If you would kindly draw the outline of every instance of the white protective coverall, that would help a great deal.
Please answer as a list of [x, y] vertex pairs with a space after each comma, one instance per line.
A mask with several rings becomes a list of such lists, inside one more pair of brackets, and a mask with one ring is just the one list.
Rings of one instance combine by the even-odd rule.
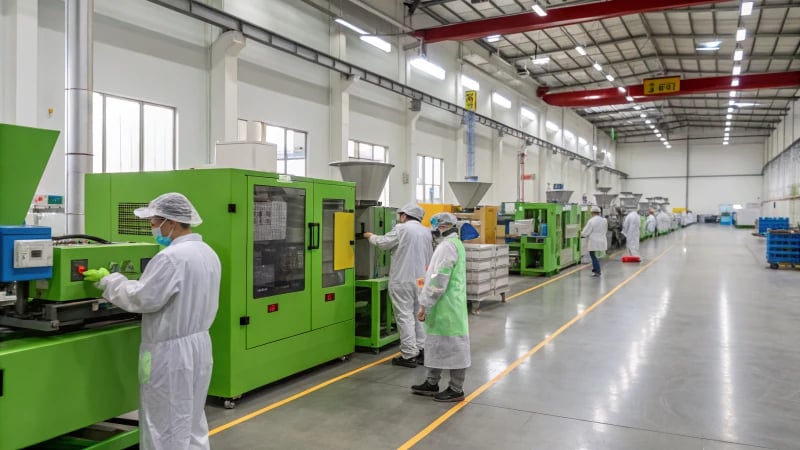
[[433, 252], [431, 231], [416, 220], [409, 220], [404, 223], [399, 223], [388, 233], [382, 236], [373, 235], [369, 238], [370, 243], [383, 250], [392, 250], [388, 289], [400, 335], [400, 348], [401, 356], [406, 359], [415, 358], [424, 347], [425, 341], [425, 332], [422, 323], [415, 317], [419, 307], [419, 289], [418, 280], [424, 279], [426, 268]]
[[[461, 253], [464, 255], [463, 247], [457, 234], [452, 234], [438, 242], [425, 277], [425, 284], [420, 296], [420, 303], [429, 314], [425, 322], [429, 332], [425, 346], [425, 366], [429, 368], [442, 369], [463, 369], [471, 366], [466, 289], [465, 256], [459, 260], [458, 246], [462, 247]], [[441, 302], [442, 312], [436, 311], [433, 306]]]
[[622, 233], [626, 238], [626, 246], [629, 254], [633, 256], [639, 256], [640, 228], [641, 223], [639, 214], [635, 211], [632, 211], [627, 214], [623, 222]]
[[652, 214], [648, 214], [645, 225], [646, 229], [649, 233], [655, 233], [656, 229], [656, 219], [654, 215]]
[[188, 234], [174, 240], [151, 260], [139, 280], [130, 280], [118, 273], [109, 274], [97, 283], [104, 291], [103, 297], [126, 311], [142, 314], [139, 363], [140, 403], [139, 417], [141, 434], [140, 447], [147, 450], [209, 449], [208, 428], [204, 409], [213, 365], [211, 341], [208, 331], [217, 313], [221, 272], [220, 262], [215, 252], [196, 234]]
[[671, 228], [671, 218], [665, 211], [661, 211], [656, 214], [657, 230], [660, 232], [668, 232]]
[[608, 242], [607, 237], [608, 229], [608, 220], [598, 215], [589, 219], [581, 233], [581, 237], [586, 238], [586, 251], [607, 251]]

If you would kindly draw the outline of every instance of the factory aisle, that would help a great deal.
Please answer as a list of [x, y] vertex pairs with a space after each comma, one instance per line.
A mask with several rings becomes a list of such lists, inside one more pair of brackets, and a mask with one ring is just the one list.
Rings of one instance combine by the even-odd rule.
[[[800, 308], [795, 291], [797, 272], [765, 269], [763, 239], [750, 236], [751, 231], [702, 224], [642, 244], [644, 263], [635, 265], [605, 260], [602, 279], [591, 278], [588, 270], [569, 269], [558, 279], [519, 279], [512, 293], [541, 282], [541, 287], [501, 305], [487, 307], [470, 319], [473, 365], [467, 372], [467, 394], [482, 390], [462, 404], [442, 404], [410, 393], [409, 386], [424, 380], [424, 368], [408, 369], [381, 362], [352, 375], [347, 372], [386, 359], [396, 348], [377, 355], [357, 353], [348, 362], [335, 362], [246, 395], [234, 410], [224, 410], [218, 402], [207, 405], [213, 448], [228, 449], [276, 448], [394, 449], [408, 444], [418, 449], [699, 449], [800, 448], [800, 386], [796, 380], [800, 367]], [[443, 417], [454, 406], [458, 412]]]

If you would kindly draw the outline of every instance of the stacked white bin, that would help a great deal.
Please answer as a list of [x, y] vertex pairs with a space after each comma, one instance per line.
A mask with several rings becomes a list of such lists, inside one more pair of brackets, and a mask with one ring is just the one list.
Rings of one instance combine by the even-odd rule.
[[505, 245], [479, 244], [465, 244], [466, 256], [467, 284], [467, 300], [472, 301], [482, 301], [488, 299], [496, 299], [505, 300], [505, 296], [509, 289], [509, 247]]

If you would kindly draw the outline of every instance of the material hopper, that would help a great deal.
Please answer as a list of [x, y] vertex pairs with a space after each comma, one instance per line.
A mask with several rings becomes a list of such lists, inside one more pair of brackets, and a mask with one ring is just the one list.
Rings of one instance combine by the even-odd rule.
[[476, 207], [493, 183], [464, 181], [464, 182], [451, 181], [449, 184], [461, 207], [465, 209], [472, 209]]
[[610, 187], [597, 187], [597, 190], [602, 193], [605, 194], [609, 192], [612, 188]]
[[395, 166], [392, 164], [373, 161], [356, 160], [352, 161], [342, 161], [329, 163], [331, 166], [339, 167], [343, 181], [356, 182], [356, 203], [369, 202], [377, 202], [385, 185], [391, 170]]
[[618, 194], [608, 194], [602, 193], [604, 194], [595, 194], [594, 193], [597, 205], [602, 209], [605, 209], [611, 206], [611, 203], [617, 198]]
[[568, 190], [551, 190], [546, 192], [546, 197], [547, 203], [555, 203], [564, 205], [568, 203], [574, 191]]

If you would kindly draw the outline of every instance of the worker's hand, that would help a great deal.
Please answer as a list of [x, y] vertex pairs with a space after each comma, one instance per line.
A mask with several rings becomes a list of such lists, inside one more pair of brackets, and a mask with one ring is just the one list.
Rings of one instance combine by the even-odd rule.
[[370, 239], [373, 235], [374, 237], [374, 233], [370, 232], [366, 232], [362, 234], [365, 239]]
[[100, 269], [93, 269], [87, 270], [83, 273], [85, 281], [96, 282], [100, 281], [104, 277], [109, 275], [111, 273], [105, 268], [101, 267]]
[[426, 317], [426, 311], [424, 306], [420, 306], [417, 316], [418, 320], [424, 322]]

